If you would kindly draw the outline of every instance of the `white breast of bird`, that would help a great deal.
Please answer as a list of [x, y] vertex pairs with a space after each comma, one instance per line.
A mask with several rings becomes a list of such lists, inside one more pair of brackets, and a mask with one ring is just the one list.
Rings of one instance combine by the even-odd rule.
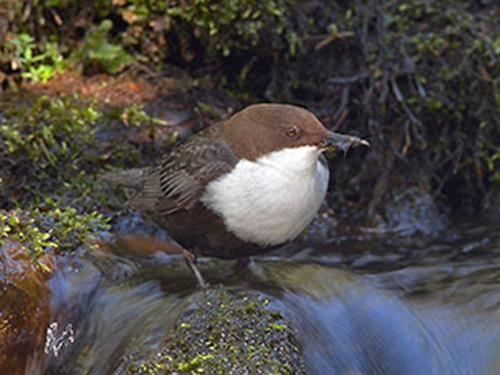
[[204, 205], [222, 217], [228, 230], [243, 240], [263, 246], [279, 245], [297, 237], [312, 220], [323, 202], [328, 185], [329, 173], [327, 166], [319, 161], [321, 150], [314, 146], [303, 146], [276, 151], [261, 157], [254, 161], [243, 159], [239, 161], [232, 171], [209, 183], [201, 199]]

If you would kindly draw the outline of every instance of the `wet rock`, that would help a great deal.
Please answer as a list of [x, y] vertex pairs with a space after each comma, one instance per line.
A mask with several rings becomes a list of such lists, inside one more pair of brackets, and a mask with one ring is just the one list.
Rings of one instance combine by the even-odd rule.
[[43, 264], [45, 271], [40, 271], [40, 266], [36, 266], [32, 261], [27, 252], [19, 243], [5, 241], [0, 248], [0, 374], [22, 374], [27, 373], [34, 374], [41, 373], [43, 366], [43, 350], [45, 338], [45, 333], [51, 315], [50, 302], [50, 293], [45, 283], [52, 273], [53, 265], [49, 258], [39, 259], [38, 264]]
[[191, 306], [180, 315], [174, 328], [167, 336], [161, 349], [144, 359], [138, 354], [128, 356], [122, 365], [116, 370], [115, 374], [123, 373], [156, 374], [196, 373], [217, 374], [221, 373], [232, 374], [266, 374], [270, 373], [291, 374], [300, 374], [305, 372], [300, 348], [296, 340], [292, 329], [269, 299], [255, 292], [214, 289], [201, 292], [196, 295]]
[[366, 231], [381, 234], [396, 234], [402, 236], [410, 236], [420, 234], [427, 236], [431, 235], [435, 235], [446, 228], [446, 219], [439, 211], [432, 197], [429, 193], [421, 191], [415, 188], [406, 190], [401, 192], [393, 192], [391, 197], [385, 204], [383, 214], [378, 215], [379, 222], [374, 226]]

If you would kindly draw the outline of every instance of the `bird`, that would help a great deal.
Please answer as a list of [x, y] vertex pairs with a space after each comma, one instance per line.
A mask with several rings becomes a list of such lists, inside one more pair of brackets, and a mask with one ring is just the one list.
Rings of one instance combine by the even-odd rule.
[[336, 133], [327, 129], [314, 114], [305, 108], [289, 104], [261, 103], [248, 106], [225, 120], [204, 129], [162, 156], [154, 166], [109, 173], [105, 179], [132, 188], [135, 192], [127, 203], [130, 207], [146, 213], [161, 227], [165, 229], [181, 248], [188, 264], [202, 286], [206, 284], [195, 264], [197, 256], [203, 256], [227, 259], [247, 259], [252, 256], [269, 252], [299, 236], [315, 216], [325, 198], [329, 180], [329, 170], [323, 152], [331, 147], [347, 152], [352, 146], [369, 145], [367, 141], [354, 136]]

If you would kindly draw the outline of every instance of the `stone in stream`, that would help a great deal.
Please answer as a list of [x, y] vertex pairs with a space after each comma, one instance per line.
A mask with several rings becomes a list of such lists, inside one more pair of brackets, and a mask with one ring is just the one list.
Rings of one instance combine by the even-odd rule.
[[272, 307], [272, 302], [262, 295], [255, 292], [212, 289], [197, 293], [195, 303], [181, 314], [175, 328], [166, 336], [162, 349], [145, 357], [139, 348], [137, 352], [124, 357], [124, 361], [113, 373], [164, 374], [189, 373], [222, 374], [305, 374], [305, 369], [301, 349], [294, 336], [293, 330], [284, 320], [280, 312]]

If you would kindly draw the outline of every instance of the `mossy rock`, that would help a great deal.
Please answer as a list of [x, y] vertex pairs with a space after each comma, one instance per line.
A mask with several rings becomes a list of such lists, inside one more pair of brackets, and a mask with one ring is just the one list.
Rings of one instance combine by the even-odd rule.
[[160, 351], [152, 354], [146, 359], [138, 359], [129, 356], [116, 373], [126, 369], [126, 373], [147, 374], [203, 373], [208, 374], [303, 374], [305, 370], [301, 349], [295, 337], [293, 329], [269, 299], [255, 292], [212, 289], [198, 293], [192, 307], [181, 314], [174, 329], [168, 334]]
[[121, 135], [129, 130], [121, 121], [120, 116], [126, 112], [135, 121], [129, 126], [136, 130], [142, 126], [149, 128], [152, 119], [138, 107], [113, 110], [108, 110], [93, 100], [85, 100], [77, 96], [69, 95], [33, 97], [26, 93], [0, 97], [0, 191], [0, 246], [5, 239], [20, 243], [35, 261], [47, 251], [71, 252], [83, 245], [91, 245], [96, 239], [109, 232], [111, 219], [123, 210], [125, 198], [122, 191], [111, 187], [99, 178], [102, 172], [114, 166], [132, 165], [138, 162], [139, 150]]
[[70, 207], [62, 208], [54, 207], [50, 208], [18, 211], [10, 211], [0, 210], [0, 247], [9, 242], [18, 243], [20, 247], [25, 249], [35, 264], [45, 268], [38, 260], [48, 253], [57, 253], [74, 251], [82, 245], [94, 246], [96, 240], [110, 229], [109, 220], [102, 215], [94, 211], [87, 214], [79, 214], [77, 209]]

